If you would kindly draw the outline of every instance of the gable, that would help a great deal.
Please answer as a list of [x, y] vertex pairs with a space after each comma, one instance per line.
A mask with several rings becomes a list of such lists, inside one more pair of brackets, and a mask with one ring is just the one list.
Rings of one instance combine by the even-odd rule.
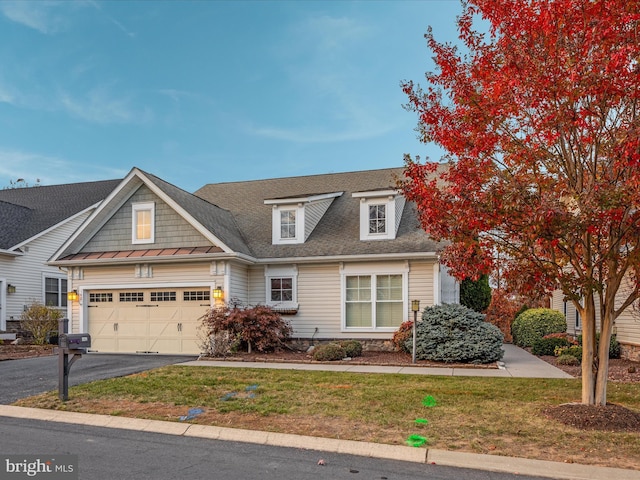
[[[170, 206], [143, 184], [131, 196], [109, 219], [95, 235], [79, 250], [83, 253], [135, 250], [179, 248], [177, 247], [192, 248], [212, 245], [213, 244], [200, 233]], [[133, 204], [153, 203], [155, 210], [155, 233], [153, 243], [139, 244], [132, 243], [132, 226]]]

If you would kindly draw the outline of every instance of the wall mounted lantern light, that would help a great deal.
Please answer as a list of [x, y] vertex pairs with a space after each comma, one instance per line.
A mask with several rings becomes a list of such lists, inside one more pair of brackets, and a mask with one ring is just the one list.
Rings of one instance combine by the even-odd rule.
[[16, 293], [16, 286], [11, 284], [8, 284], [7, 287], [7, 293], [12, 294]]
[[223, 299], [223, 291], [221, 287], [215, 287], [217, 288], [213, 289], [213, 298], [216, 299]]
[[68, 301], [77, 301], [78, 299], [78, 294], [77, 290], [72, 290], [67, 293], [67, 297]]

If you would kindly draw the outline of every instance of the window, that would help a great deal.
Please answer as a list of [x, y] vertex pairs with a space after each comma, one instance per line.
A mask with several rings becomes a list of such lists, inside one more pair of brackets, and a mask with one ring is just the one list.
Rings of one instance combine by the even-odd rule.
[[155, 217], [155, 204], [152, 202], [147, 202], [145, 203], [137, 203], [132, 205], [132, 243], [137, 244], [154, 243]]
[[92, 303], [102, 303], [113, 302], [113, 294], [111, 293], [90, 293], [89, 296], [89, 302]]
[[144, 296], [143, 292], [123, 292], [119, 293], [119, 301], [122, 302], [143, 302], [144, 300]]
[[293, 302], [293, 278], [270, 278], [270, 301], [275, 303], [288, 302]]
[[52, 307], [67, 307], [67, 279], [50, 277], [45, 277], [44, 293], [45, 305]]
[[265, 297], [268, 305], [275, 308], [298, 309], [297, 298], [297, 277], [298, 273], [296, 265], [282, 265], [278, 266], [265, 266], [265, 282], [266, 288]]
[[369, 329], [386, 328], [397, 328], [404, 320], [405, 309], [403, 279], [403, 274], [384, 274], [380, 275], [349, 275], [345, 277], [345, 297], [344, 315], [346, 328], [365, 328]]
[[369, 234], [386, 234], [386, 204], [379, 204], [377, 205], [369, 205]]
[[203, 290], [201, 291], [183, 291], [183, 301], [210, 301], [210, 290]]
[[151, 292], [150, 297], [152, 302], [172, 301], [176, 301], [176, 294], [175, 290], [170, 292]]
[[280, 223], [281, 239], [296, 239], [296, 210], [281, 210], [280, 213]]

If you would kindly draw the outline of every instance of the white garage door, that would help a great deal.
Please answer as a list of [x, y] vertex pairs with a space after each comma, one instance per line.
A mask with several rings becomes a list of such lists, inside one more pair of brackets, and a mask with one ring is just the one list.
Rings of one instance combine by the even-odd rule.
[[125, 290], [93, 290], [84, 293], [88, 303], [88, 330], [91, 336], [92, 344], [91, 350], [101, 352], [137, 353], [196, 354], [200, 353], [198, 334], [200, 319], [207, 311], [210, 305], [210, 290], [207, 286], [199, 288], [172, 288]]

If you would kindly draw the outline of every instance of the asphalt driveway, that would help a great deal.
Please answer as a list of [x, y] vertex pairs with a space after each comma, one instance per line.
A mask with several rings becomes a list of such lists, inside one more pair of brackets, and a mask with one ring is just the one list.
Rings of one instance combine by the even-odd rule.
[[[51, 356], [4, 361], [0, 361], [0, 404], [10, 404], [19, 399], [52, 390], [58, 390], [58, 355]], [[197, 356], [146, 355], [102, 354], [85, 354], [72, 365], [69, 376], [69, 387], [97, 380], [128, 375], [172, 364], [195, 360]]]

